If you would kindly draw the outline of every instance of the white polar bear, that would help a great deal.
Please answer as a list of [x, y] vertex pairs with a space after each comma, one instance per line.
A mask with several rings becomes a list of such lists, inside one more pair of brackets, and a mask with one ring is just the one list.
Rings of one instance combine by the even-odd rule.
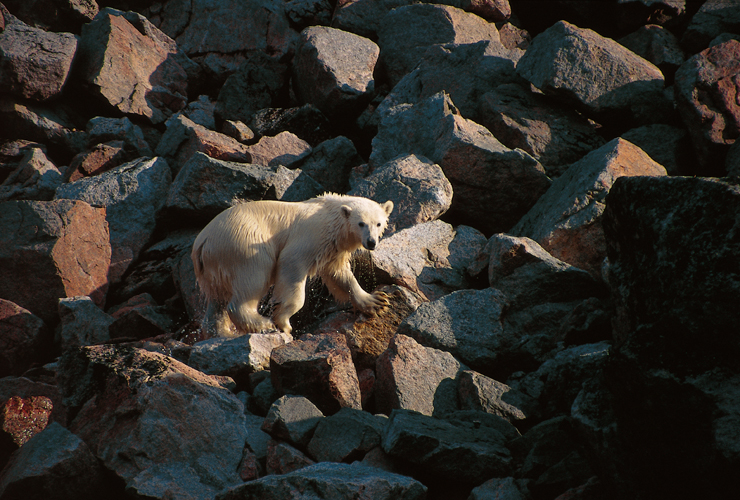
[[[310, 276], [319, 276], [336, 299], [341, 302], [349, 301], [363, 313], [373, 313], [388, 303], [388, 297], [382, 292], [367, 293], [360, 287], [351, 270], [350, 255], [361, 247], [373, 251], [385, 229], [394, 204], [390, 200], [381, 205], [366, 198], [327, 193], [314, 199], [302, 202], [256, 201], [237, 204], [218, 215], [204, 228], [195, 240], [191, 254], [197, 280], [207, 300], [207, 308], [203, 322], [203, 329], [224, 336], [232, 335], [226, 316], [240, 333], [259, 332], [277, 328], [289, 334], [292, 329], [289, 320], [304, 304], [306, 279]], [[274, 284], [272, 299], [275, 305], [272, 321], [258, 313], [258, 304]]]

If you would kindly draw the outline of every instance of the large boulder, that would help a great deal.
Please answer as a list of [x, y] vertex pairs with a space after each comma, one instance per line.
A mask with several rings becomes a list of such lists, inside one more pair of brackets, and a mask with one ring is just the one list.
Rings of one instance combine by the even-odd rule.
[[542, 91], [556, 96], [583, 111], [598, 115], [632, 115], [643, 120], [652, 120], [651, 111], [653, 103], [660, 100], [664, 85], [664, 76], [657, 67], [614, 41], [588, 29], [583, 29], [564, 21], [560, 21], [533, 39], [531, 45], [517, 65], [517, 72]]
[[[402, 334], [398, 334], [391, 339], [387, 350], [376, 361], [377, 380], [375, 388], [376, 410], [389, 415], [393, 409], [413, 410], [425, 415], [441, 415], [457, 411], [457, 379], [461, 371], [467, 368], [449, 353], [421, 345], [412, 338]], [[419, 377], [418, 372], [423, 372], [425, 377]]]
[[419, 224], [400, 231], [381, 241], [371, 255], [373, 273], [381, 283], [398, 285], [405, 288], [427, 300], [437, 299], [455, 290], [469, 288], [468, 266], [472, 264], [486, 243], [484, 234], [472, 227], [459, 225], [455, 229], [449, 224], [440, 220], [436, 220]]
[[56, 323], [58, 298], [87, 295], [99, 306], [103, 307], [108, 287], [108, 272], [111, 261], [111, 249], [108, 225], [105, 208], [94, 208], [84, 201], [72, 200], [57, 200], [49, 202], [15, 201], [0, 203], [0, 297], [13, 302], [50, 323]]
[[735, 305], [740, 297], [740, 249], [736, 230], [740, 203], [740, 187], [735, 180], [643, 177], [618, 179], [607, 198], [604, 225], [609, 263], [609, 279], [615, 306], [614, 327], [617, 343], [606, 369], [606, 383], [613, 397], [619, 441], [610, 443], [619, 456], [600, 455], [615, 468], [625, 497], [640, 494], [650, 497], [661, 495], [681, 496], [697, 494], [720, 495], [731, 483], [728, 471], [738, 468], [740, 453], [736, 437], [740, 415], [738, 403], [737, 336], [738, 311]]
[[303, 496], [324, 500], [348, 500], [357, 496], [359, 490], [369, 498], [380, 500], [421, 500], [426, 498], [427, 488], [421, 483], [411, 478], [367, 466], [329, 463], [320, 463], [282, 475], [272, 475], [231, 488], [218, 494], [215, 500], [237, 500], [245, 498], [259, 498], [265, 500], [282, 500], [298, 492]]
[[386, 237], [415, 225], [437, 219], [447, 211], [452, 203], [453, 195], [452, 187], [439, 166], [425, 158], [414, 155], [403, 155], [393, 159], [377, 168], [368, 176], [356, 182], [349, 195], [366, 197], [381, 203], [391, 199], [394, 203], [394, 209], [388, 220], [388, 227], [384, 233]]
[[375, 89], [373, 72], [380, 50], [374, 42], [366, 38], [345, 31], [323, 26], [312, 26], [302, 31], [299, 45], [293, 63], [293, 81], [297, 96], [303, 101], [314, 105], [330, 118], [356, 115], [370, 99]]
[[729, 40], [723, 43], [705, 50], [687, 60], [676, 73], [675, 87], [676, 103], [685, 125], [688, 129], [697, 154], [697, 159], [701, 168], [692, 173], [705, 176], [725, 176], [724, 162], [729, 148], [740, 132], [740, 124], [737, 117], [740, 112], [740, 106], [734, 96], [738, 93], [738, 76], [740, 72], [740, 40]]
[[67, 81], [78, 44], [77, 39], [72, 33], [55, 33], [29, 26], [1, 9], [0, 16], [5, 18], [5, 26], [0, 32], [0, 66], [3, 70], [0, 74], [0, 92], [8, 92], [16, 96], [37, 101], [43, 101], [59, 95]]
[[92, 22], [83, 26], [79, 50], [79, 60], [80, 74], [85, 85], [91, 94], [119, 112], [147, 118], [152, 123], [162, 123], [175, 112], [185, 107], [187, 99], [189, 73], [193, 72], [194, 64], [179, 49], [174, 41], [150, 23], [145, 17], [133, 12], [124, 13], [107, 7], [101, 11]]
[[48, 340], [48, 330], [43, 321], [29, 311], [8, 300], [0, 299], [0, 377], [22, 374], [44, 351], [43, 341]]
[[290, 26], [285, 10], [285, 3], [281, 0], [230, 0], [214, 3], [210, 0], [195, 0], [191, 2], [169, 2], [162, 7], [160, 28], [176, 41], [181, 50], [190, 56], [210, 73], [221, 79], [234, 71], [249, 58], [247, 54], [259, 51], [278, 59], [284, 59], [293, 55], [297, 43], [298, 35]]
[[[445, 92], [440, 92], [413, 105], [403, 104], [394, 107], [381, 120], [378, 131], [372, 142], [373, 149], [369, 159], [370, 166], [377, 167], [401, 154], [411, 153], [425, 157], [440, 166], [452, 185], [455, 195], [449, 212], [458, 222], [476, 226], [486, 233], [507, 231], [530, 209], [551, 183], [540, 163], [523, 150], [507, 148], [484, 127], [463, 117]], [[482, 213], [488, 214], [482, 219]]]
[[380, 64], [393, 86], [400, 81], [403, 76], [413, 70], [426, 50], [433, 45], [447, 43], [472, 43], [480, 41], [490, 41], [500, 44], [500, 39], [495, 24], [487, 22], [478, 16], [450, 6], [423, 4], [414, 4], [398, 7], [387, 14], [383, 19], [378, 32], [378, 44], [381, 49]]
[[637, 147], [621, 138], [617, 138], [588, 154], [568, 168], [564, 175], [555, 180], [550, 188], [511, 230], [511, 234], [531, 238], [556, 258], [587, 271], [594, 277], [601, 277], [601, 269], [606, 252], [603, 230], [600, 222], [605, 206], [604, 201], [612, 185], [617, 178], [625, 176], [666, 176], [666, 170]]
[[327, 333], [314, 335], [308, 334], [293, 342], [273, 349], [270, 360], [270, 367], [273, 383], [278, 392], [305, 396], [325, 414], [330, 415], [336, 413], [342, 407], [361, 409], [361, 400], [359, 383], [351, 355], [344, 336], [338, 333]]
[[148, 243], [154, 232], [157, 217], [165, 202], [163, 195], [169, 188], [172, 182], [172, 174], [166, 161], [161, 158], [141, 158], [96, 176], [82, 178], [77, 181], [63, 185], [56, 191], [56, 199], [72, 199], [85, 201], [91, 205], [105, 207], [107, 220], [110, 230], [110, 240], [113, 251], [109, 276], [111, 282], [118, 282]]
[[85, 441], [95, 456], [111, 471], [124, 481], [131, 492], [143, 496], [178, 498], [211, 498], [221, 489], [241, 482], [237, 473], [246, 441], [246, 429], [243, 405], [233, 394], [219, 385], [215, 379], [164, 355], [129, 347], [98, 346], [66, 351], [61, 359], [58, 376], [67, 402], [77, 413], [69, 429]]
[[12, 458], [0, 477], [0, 498], [24, 498], [30, 500], [39, 500], [49, 498], [68, 500], [83, 497], [96, 497], [104, 494], [104, 470], [87, 445], [78, 437], [57, 423], [53, 423], [29, 440]]

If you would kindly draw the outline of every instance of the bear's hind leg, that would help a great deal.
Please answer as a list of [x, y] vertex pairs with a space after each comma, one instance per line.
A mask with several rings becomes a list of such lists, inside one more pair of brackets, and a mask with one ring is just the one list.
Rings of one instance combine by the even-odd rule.
[[293, 331], [289, 319], [303, 307], [305, 300], [305, 291], [306, 277], [297, 282], [283, 279], [279, 277], [276, 283], [273, 295], [273, 300], [276, 305], [273, 314], [273, 321], [276, 327], [282, 331], [289, 334]]
[[201, 330], [206, 338], [219, 337], [233, 337], [236, 333], [233, 328], [232, 322], [230, 321], [224, 304], [214, 300], [208, 302], [205, 314], [201, 323]]
[[259, 314], [258, 309], [260, 299], [254, 299], [240, 300], [235, 296], [228, 304], [227, 309], [229, 317], [239, 331], [243, 333], [258, 333], [275, 329], [275, 325], [267, 318]]

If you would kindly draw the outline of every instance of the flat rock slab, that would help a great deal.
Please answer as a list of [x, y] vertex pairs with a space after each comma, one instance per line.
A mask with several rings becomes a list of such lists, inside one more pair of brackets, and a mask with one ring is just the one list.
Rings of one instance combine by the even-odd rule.
[[427, 490], [423, 484], [411, 478], [388, 472], [372, 467], [357, 465], [326, 463], [320, 463], [283, 475], [266, 477], [237, 486], [216, 495], [216, 500], [238, 500], [248, 498], [257, 498], [265, 500], [283, 500], [294, 495], [296, 491], [300, 491], [302, 496], [324, 500], [350, 500], [356, 498], [359, 490], [368, 498], [380, 500], [424, 500]]

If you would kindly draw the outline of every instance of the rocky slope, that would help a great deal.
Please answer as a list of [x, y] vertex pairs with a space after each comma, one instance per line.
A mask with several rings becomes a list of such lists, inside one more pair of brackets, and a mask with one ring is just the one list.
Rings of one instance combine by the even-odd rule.
[[[740, 109], [740, 6], [728, 0], [476, 0], [449, 0], [441, 4], [395, 0], [3, 0], [0, 14], [0, 498], [335, 499], [597, 499], [726, 498], [740, 464], [740, 373], [737, 369], [740, 291]], [[392, 296], [391, 306], [375, 317], [365, 317], [332, 300], [320, 282], [309, 283], [307, 306], [294, 318], [294, 336], [273, 332], [230, 338], [205, 338], [198, 326], [204, 310], [188, 253], [195, 235], [212, 217], [240, 199], [304, 200], [328, 190], [395, 204], [386, 236], [374, 252], [356, 255], [355, 271], [366, 290], [381, 287]]]

